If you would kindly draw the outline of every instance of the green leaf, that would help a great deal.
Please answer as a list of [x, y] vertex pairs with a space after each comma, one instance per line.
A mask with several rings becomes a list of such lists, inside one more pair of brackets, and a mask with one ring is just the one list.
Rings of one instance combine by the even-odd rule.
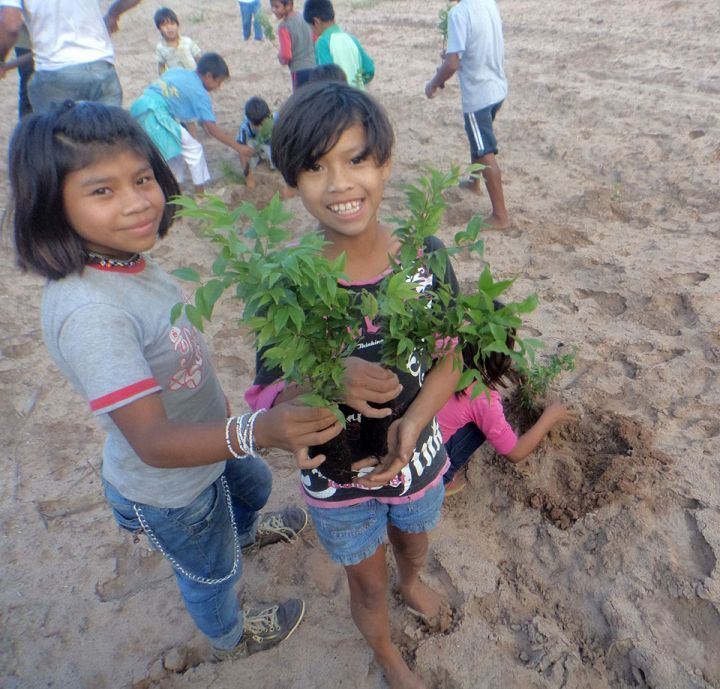
[[187, 267], [182, 267], [172, 271], [172, 274], [179, 279], [186, 281], [190, 281], [198, 283], [200, 282], [200, 277], [197, 271], [191, 268]]
[[183, 312], [185, 305], [183, 302], [177, 302], [172, 308], [170, 314], [170, 321], [173, 325], [181, 316]]

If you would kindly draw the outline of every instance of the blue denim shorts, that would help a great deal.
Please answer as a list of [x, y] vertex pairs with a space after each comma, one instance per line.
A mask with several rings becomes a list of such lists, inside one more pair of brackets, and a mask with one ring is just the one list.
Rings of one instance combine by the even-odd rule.
[[471, 148], [471, 155], [473, 159], [478, 159], [490, 153], [497, 154], [498, 150], [497, 142], [493, 128], [493, 123], [497, 113], [502, 105], [503, 101], [479, 110], [473, 113], [465, 113], [464, 118], [465, 128]]
[[386, 539], [387, 527], [390, 524], [402, 531], [410, 533], [420, 533], [430, 531], [438, 524], [444, 496], [444, 485], [441, 480], [437, 485], [427, 490], [423, 497], [417, 500], [400, 504], [392, 504], [382, 503], [374, 499], [347, 507], [327, 508], [319, 508], [312, 505], [308, 506], [320, 541], [332, 560], [345, 566], [354, 565], [371, 556]]

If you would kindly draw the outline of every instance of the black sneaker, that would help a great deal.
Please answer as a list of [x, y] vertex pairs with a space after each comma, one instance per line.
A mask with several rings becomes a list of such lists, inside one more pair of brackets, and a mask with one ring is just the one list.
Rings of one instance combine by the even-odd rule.
[[213, 660], [218, 662], [231, 657], [245, 657], [272, 648], [291, 635], [299, 625], [305, 614], [305, 602], [300, 599], [291, 599], [283, 603], [272, 606], [259, 612], [247, 611], [244, 616], [244, 632], [239, 643], [234, 649], [228, 651], [213, 649]]
[[290, 542], [294, 540], [300, 532], [304, 529], [308, 522], [308, 513], [301, 507], [289, 507], [280, 511], [264, 513], [260, 518], [254, 543], [244, 547], [243, 552], [253, 551], [280, 541]]

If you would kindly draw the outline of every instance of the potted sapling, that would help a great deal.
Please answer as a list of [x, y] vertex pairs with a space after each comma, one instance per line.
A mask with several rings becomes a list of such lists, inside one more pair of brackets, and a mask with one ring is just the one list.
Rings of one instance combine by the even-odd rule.
[[[394, 369], [402, 381], [422, 361], [454, 351], [456, 347], [470, 347], [476, 354], [461, 375], [459, 390], [476, 381], [475, 394], [483, 393], [481, 359], [495, 351], [510, 354], [519, 370], [527, 370], [539, 342], [516, 338], [516, 349], [507, 350], [507, 333], [521, 327], [522, 315], [536, 308], [536, 296], [498, 306], [495, 300], [513, 284], [511, 280], [495, 281], [486, 265], [472, 294], [461, 294], [444, 280], [450, 258], [458, 253], [482, 255], [481, 218], [473, 218], [465, 230], [457, 233], [447, 249], [431, 238], [438, 232], [445, 208], [443, 192], [460, 181], [460, 168], [454, 167], [446, 175], [432, 169], [414, 185], [405, 187], [408, 216], [392, 219], [402, 246], [391, 262], [391, 269], [374, 292], [339, 288], [344, 277], [344, 254], [331, 261], [323, 256], [324, 238], [317, 232], [310, 232], [295, 240], [287, 225], [291, 215], [286, 212], [277, 195], [260, 211], [247, 202], [232, 210], [212, 196], [200, 205], [188, 198], [177, 199], [183, 215], [201, 219], [204, 235], [218, 247], [211, 278], [202, 282], [197, 272], [186, 268], [176, 271], [176, 276], [197, 282], [193, 303], [176, 305], [173, 319], [184, 309], [190, 321], [200, 329], [212, 316], [214, 305], [227, 289], [243, 303], [240, 324], [254, 334], [264, 370], [273, 372], [265, 384], [281, 379], [306, 391], [301, 398], [306, 404], [331, 408], [342, 423], [355, 412], [341, 403], [346, 359], [356, 351], [354, 327], [365, 319], [376, 326], [382, 339], [382, 364]], [[381, 457], [387, 453], [387, 433], [390, 422], [402, 415], [412, 400], [401, 396], [389, 404], [393, 416], [382, 419], [360, 418], [326, 446], [311, 449], [310, 456], [321, 453], [328, 457], [319, 469], [327, 478], [342, 484], [352, 480], [351, 462], [368, 457]], [[439, 277], [432, 289], [424, 289], [429, 272]]]

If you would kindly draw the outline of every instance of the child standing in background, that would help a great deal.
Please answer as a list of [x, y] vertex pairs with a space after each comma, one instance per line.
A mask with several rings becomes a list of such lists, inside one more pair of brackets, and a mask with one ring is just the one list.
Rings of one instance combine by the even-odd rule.
[[273, 124], [276, 114], [271, 112], [269, 106], [266, 101], [258, 96], [254, 96], [247, 101], [244, 109], [245, 117], [240, 126], [236, 141], [243, 145], [250, 146], [254, 149], [254, 153], [248, 161], [243, 171], [246, 179], [246, 185], [249, 189], [255, 187], [254, 169], [261, 160], [268, 161], [271, 170], [275, 169], [272, 159], [270, 142]]
[[272, 12], [280, 22], [278, 29], [278, 36], [280, 47], [278, 55], [280, 63], [289, 67], [291, 74], [293, 91], [306, 82], [310, 72], [315, 65], [315, 57], [312, 32], [309, 26], [300, 15], [295, 12], [293, 0], [271, 0], [270, 4]]
[[146, 253], [169, 231], [175, 208], [166, 202], [180, 193], [173, 175], [145, 132], [125, 110], [95, 103], [66, 101], [58, 110], [24, 117], [11, 142], [9, 167], [14, 203], [15, 244], [18, 264], [46, 278], [41, 308], [42, 330], [50, 355], [102, 425], [107, 437], [102, 454], [102, 480], [107, 500], [119, 525], [135, 532], [142, 530], [172, 566], [182, 599], [193, 620], [209, 641], [218, 660], [228, 654], [247, 655], [271, 648], [293, 633], [304, 616], [305, 604], [294, 598], [253, 613], [240, 611], [235, 586], [242, 574], [243, 548], [292, 539], [307, 523], [305, 510], [295, 506], [259, 517], [273, 484], [270, 468], [256, 453], [259, 446], [296, 450], [338, 433], [341, 428], [330, 411], [285, 404], [257, 415], [232, 416], [204, 340], [183, 314], [172, 324], [169, 313], [184, 297], [174, 280]]
[[317, 38], [315, 46], [315, 53], [317, 65], [321, 65], [333, 63], [341, 67], [345, 73], [348, 83], [361, 89], [373, 79], [375, 71], [374, 62], [366, 52], [356, 37], [343, 31], [335, 22], [334, 9], [331, 0], [306, 0], [303, 11], [304, 20], [311, 26], [313, 33]]
[[160, 76], [168, 69], [178, 67], [194, 70], [202, 51], [193, 40], [185, 35], [181, 36], [179, 30], [179, 20], [173, 10], [163, 7], [154, 14], [154, 22], [161, 35], [161, 39], [156, 46], [156, 60]]

